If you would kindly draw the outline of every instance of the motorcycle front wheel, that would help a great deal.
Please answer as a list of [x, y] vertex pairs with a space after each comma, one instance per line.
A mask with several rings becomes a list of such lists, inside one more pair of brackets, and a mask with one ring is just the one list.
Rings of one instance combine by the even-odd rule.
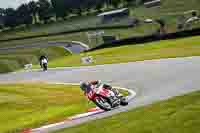
[[93, 101], [98, 107], [106, 111], [110, 111], [112, 108], [111, 104], [110, 104], [108, 99], [103, 97], [101, 97], [97, 98], [97, 99]]

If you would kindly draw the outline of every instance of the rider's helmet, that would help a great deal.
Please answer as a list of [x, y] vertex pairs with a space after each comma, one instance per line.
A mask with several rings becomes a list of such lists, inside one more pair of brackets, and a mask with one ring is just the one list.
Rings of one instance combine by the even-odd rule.
[[89, 87], [88, 83], [84, 82], [81, 82], [80, 85], [81, 90], [85, 92], [86, 92], [88, 87]]

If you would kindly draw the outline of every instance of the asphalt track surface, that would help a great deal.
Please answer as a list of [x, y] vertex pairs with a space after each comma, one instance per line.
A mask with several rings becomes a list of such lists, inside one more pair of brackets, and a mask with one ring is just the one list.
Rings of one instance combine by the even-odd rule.
[[120, 112], [124, 112], [137, 107], [149, 104], [175, 96], [184, 94], [198, 90], [200, 90], [200, 57], [187, 57], [185, 58], [177, 58], [169, 59], [153, 60], [137, 62], [117, 64], [105, 65], [83, 67], [55, 69], [52, 69], [47, 72], [38, 71], [28, 72], [21, 72], [5, 74], [0, 75], [0, 83], [11, 82], [33, 82], [38, 81], [54, 83], [56, 82], [77, 83], [83, 81], [98, 79], [116, 86], [124, 87], [129, 89], [133, 89], [137, 94], [134, 100], [128, 106], [117, 109], [97, 115], [89, 117], [71, 121], [67, 121], [62, 124], [52, 128], [48, 128], [43, 130], [43, 132], [47, 132], [52, 131], [63, 128], [71, 127], [84, 122], [109, 116]]
[[5, 53], [14, 52], [18, 49], [23, 49], [38, 48], [46, 48], [52, 46], [62, 46], [68, 50], [72, 53], [79, 53], [85, 50], [88, 50], [89, 48], [86, 44], [79, 42], [75, 41], [71, 42], [64, 42], [66, 41], [60, 42], [62, 41], [58, 42], [54, 41], [54, 42], [52, 41], [48, 41], [50, 42], [40, 42], [27, 45], [28, 44], [13, 46], [2, 48], [0, 48], [0, 53]]

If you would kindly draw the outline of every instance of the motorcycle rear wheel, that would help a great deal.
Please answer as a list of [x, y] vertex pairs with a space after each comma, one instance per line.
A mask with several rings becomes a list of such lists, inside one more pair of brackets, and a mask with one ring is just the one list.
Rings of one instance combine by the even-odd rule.
[[120, 101], [120, 105], [123, 106], [129, 105], [128, 104], [128, 102], [125, 97], [121, 97]]

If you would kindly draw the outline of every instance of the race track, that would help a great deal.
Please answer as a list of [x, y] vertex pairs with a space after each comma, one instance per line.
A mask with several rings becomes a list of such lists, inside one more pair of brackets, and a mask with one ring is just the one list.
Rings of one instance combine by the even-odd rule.
[[56, 83], [54, 82], [78, 83], [81, 81], [98, 79], [109, 83], [115, 86], [125, 87], [133, 90], [137, 92], [137, 96], [127, 107], [123, 107], [119, 109], [90, 117], [72, 121], [67, 121], [62, 124], [52, 128], [46, 128], [43, 132], [53, 131], [58, 129], [72, 126], [91, 120], [108, 116], [121, 112], [123, 112], [136, 107], [153, 103], [153, 102], [163, 100], [175, 96], [180, 95], [197, 90], [200, 90], [200, 57], [188, 57], [184, 58], [165, 59], [157, 60], [153, 60], [138, 62], [107, 65], [94, 66], [75, 68], [71, 68], [53, 69], [46, 72], [39, 71], [29, 72], [20, 72], [0, 75], [0, 83], [11, 82], [21, 82], [40, 81]]
[[0, 53], [5, 53], [3, 54], [7, 53], [6, 54], [14, 52], [19, 49], [24, 49], [39, 48], [47, 48], [51, 46], [61, 46], [68, 50], [69, 52], [74, 53], [79, 53], [85, 50], [87, 50], [90, 48], [87, 45], [81, 42], [74, 41], [70, 42], [61, 41], [59, 42], [53, 41], [55, 42], [51, 41], [48, 41], [50, 42], [44, 42], [46, 43], [42, 42], [34, 43], [28, 45], [26, 44], [14, 46], [0, 48]]

